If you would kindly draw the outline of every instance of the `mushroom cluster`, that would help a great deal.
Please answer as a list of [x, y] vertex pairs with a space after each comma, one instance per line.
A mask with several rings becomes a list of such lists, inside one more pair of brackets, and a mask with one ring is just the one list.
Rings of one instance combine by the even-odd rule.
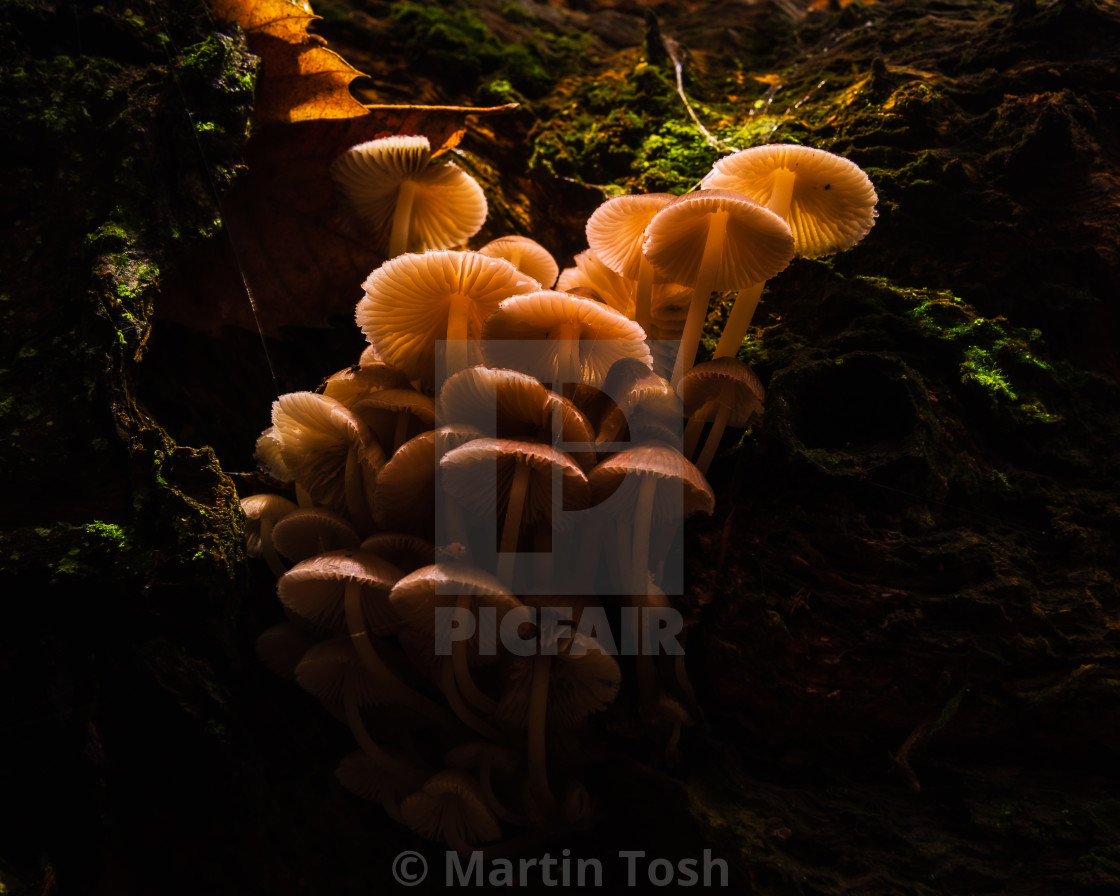
[[244, 498], [249, 553], [268, 561], [287, 620], [261, 634], [257, 652], [274, 672], [296, 680], [350, 728], [359, 748], [338, 766], [341, 783], [419, 833], [465, 853], [495, 843], [516, 828], [546, 830], [586, 822], [592, 809], [587, 772], [597, 753], [588, 722], [615, 702], [627, 673], [639, 715], [669, 758], [699, 710], [680, 655], [664, 655], [645, 629], [674, 610], [668, 595], [680, 586], [666, 566], [687, 515], [713, 512], [715, 497], [704, 475], [727, 425], [744, 427], [763, 409], [764, 387], [734, 355], [746, 329], [727, 332], [715, 359], [692, 367], [713, 291], [740, 290], [732, 319], [747, 322], [764, 284], [798, 255], [835, 251], [860, 238], [872, 225], [875, 194], [865, 176], [844, 159], [800, 147], [760, 147], [725, 158], [694, 194], [622, 196], [603, 203], [586, 224], [588, 247], [563, 273], [547, 250], [525, 236], [506, 236], [474, 251], [456, 247], [482, 226], [468, 174], [432, 163], [424, 138], [396, 137], [355, 146], [334, 165], [346, 202], [391, 256], [364, 281], [355, 319], [370, 345], [355, 364], [329, 377], [318, 391], [280, 395], [256, 450], [257, 461], [295, 500], [276, 494]]

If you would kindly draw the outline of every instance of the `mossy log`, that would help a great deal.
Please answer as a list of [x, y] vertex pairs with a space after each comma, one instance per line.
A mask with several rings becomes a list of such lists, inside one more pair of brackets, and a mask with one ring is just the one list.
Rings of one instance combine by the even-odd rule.
[[[831, 260], [798, 260], [769, 287], [743, 354], [769, 388], [763, 423], [737, 440], [728, 436], [712, 470], [716, 514], [689, 526], [686, 542], [689, 665], [706, 718], [685, 734], [680, 764], [668, 768], [626, 704], [600, 723], [605, 759], [591, 787], [601, 806], [594, 830], [535, 850], [603, 860], [606, 882], [626, 883], [620, 848], [674, 860], [710, 851], [727, 862], [736, 893], [1113, 893], [1120, 889], [1120, 502], [1119, 219], [1115, 211], [1120, 172], [1120, 11], [1108, 0], [855, 3], [661, 4], [658, 21], [639, 4], [329, 2], [318, 31], [370, 78], [354, 88], [382, 102], [524, 103], [514, 116], [476, 121], [458, 150], [492, 197], [486, 238], [520, 230], [567, 259], [583, 246], [582, 222], [603, 196], [630, 190], [688, 190], [728, 148], [768, 140], [805, 142], [847, 155], [867, 170], [880, 193], [880, 220], [862, 245]], [[221, 198], [243, 172], [257, 64], [243, 37], [194, 5], [63, 4], [18, 0], [0, 12], [0, 120], [10, 149], [0, 250], [4, 504], [0, 548], [4, 759], [0, 777], [0, 893], [365, 893], [390, 886], [393, 856], [417, 848], [442, 869], [442, 854], [349, 796], [332, 777], [349, 737], [310, 698], [274, 680], [253, 656], [254, 637], [279, 614], [266, 568], [246, 562], [235, 488], [277, 390], [307, 389], [354, 358], [362, 339], [345, 314], [268, 335], [269, 369], [258, 333], [169, 314], [164, 297], [198, 250], [223, 239]], [[675, 56], [687, 95], [713, 139], [699, 133], [676, 90]]]

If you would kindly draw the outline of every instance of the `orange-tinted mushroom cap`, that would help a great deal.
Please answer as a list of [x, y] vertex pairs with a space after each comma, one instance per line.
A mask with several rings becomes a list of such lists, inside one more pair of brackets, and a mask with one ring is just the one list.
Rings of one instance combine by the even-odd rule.
[[[797, 145], [778, 144], [749, 148], [720, 159], [702, 182], [703, 189], [735, 190], [762, 204], [788, 206], [788, 215], [779, 207], [772, 209], [785, 217], [793, 233], [796, 251], [799, 256], [813, 257], [830, 254], [852, 246], [863, 238], [874, 224], [877, 195], [867, 175], [851, 161], [823, 150]], [[794, 176], [789, 199], [774, 196], [776, 188], [781, 191], [783, 173]]]
[[671, 193], [621, 195], [608, 200], [593, 212], [586, 225], [586, 233], [589, 247], [603, 264], [616, 273], [632, 281], [638, 279], [642, 256], [642, 246], [646, 228], [655, 215], [676, 198]]
[[478, 250], [481, 254], [504, 259], [508, 261], [521, 271], [544, 286], [549, 287], [556, 282], [559, 272], [559, 268], [551, 253], [537, 242], [527, 237], [512, 235], [499, 238], [488, 243]]

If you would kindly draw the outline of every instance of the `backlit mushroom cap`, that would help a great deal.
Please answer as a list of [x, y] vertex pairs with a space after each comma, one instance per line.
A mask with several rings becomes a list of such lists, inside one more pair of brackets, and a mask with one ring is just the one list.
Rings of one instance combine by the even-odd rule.
[[256, 648], [257, 655], [274, 674], [286, 679], [294, 678], [296, 666], [309, 649], [316, 643], [316, 639], [291, 622], [283, 622], [272, 626], [263, 632], [257, 639]]
[[344, 606], [346, 587], [352, 583], [361, 586], [361, 608], [363, 617], [372, 632], [387, 635], [395, 626], [396, 620], [388, 601], [389, 592], [402, 575], [398, 569], [375, 555], [352, 551], [334, 551], [302, 561], [282, 576], [278, 584], [278, 595], [282, 604], [297, 616], [339, 634], [349, 631]]
[[555, 260], [548, 250], [532, 239], [522, 236], [505, 236], [492, 241], [478, 250], [481, 254], [504, 259], [514, 265], [519, 270], [544, 286], [549, 287], [556, 282], [559, 272], [559, 268]]
[[592, 250], [588, 249], [574, 256], [575, 267], [562, 270], [557, 282], [557, 290], [576, 294], [572, 291], [580, 290], [581, 298], [584, 290], [589, 291], [595, 298], [633, 320], [634, 310], [633, 282], [627, 280], [604, 264]]
[[581, 383], [599, 387], [613, 363], [624, 357], [635, 358], [650, 366], [652, 361], [642, 328], [621, 314], [600, 303], [555, 291], [539, 291], [504, 300], [483, 326], [484, 352], [492, 365], [520, 370], [548, 383]]
[[674, 283], [692, 284], [697, 280], [710, 229], [717, 215], [726, 215], [726, 237], [712, 271], [712, 289], [719, 291], [737, 289], [769, 279], [786, 267], [793, 258], [793, 240], [789, 228], [781, 218], [740, 194], [731, 191], [711, 189], [680, 196], [658, 213], [647, 227], [644, 251], [659, 272]]
[[435, 404], [431, 397], [410, 388], [392, 388], [379, 391], [353, 405], [352, 412], [367, 425], [387, 457], [391, 457], [396, 448], [408, 439], [432, 429], [435, 423]]
[[714, 495], [704, 476], [678, 451], [670, 446], [651, 441], [622, 451], [599, 464], [588, 477], [593, 502], [598, 505], [610, 499], [619, 509], [636, 507], [641, 478], [653, 477], [659, 481], [651, 514], [653, 519], [677, 521], [696, 512], [712, 513], [715, 505]]
[[667, 380], [647, 368], [632, 361], [624, 361], [615, 365], [608, 376], [603, 390], [612, 398], [612, 403], [599, 422], [597, 442], [601, 444], [616, 441], [629, 428], [631, 442], [636, 442], [651, 438], [672, 441], [678, 440], [683, 414], [683, 407], [680, 399]]
[[794, 236], [796, 252], [799, 256], [813, 257], [830, 254], [848, 248], [861, 240], [874, 225], [877, 196], [869, 179], [858, 166], [846, 159], [822, 150], [802, 146], [778, 144], [750, 148], [720, 159], [702, 182], [703, 189], [721, 189], [739, 192], [762, 204], [769, 204], [774, 190], [776, 172], [784, 170], [796, 174], [786, 218]]
[[383, 528], [401, 530], [431, 538], [437, 511], [439, 461], [446, 452], [477, 437], [481, 434], [469, 426], [453, 425], [440, 428], [414, 437], [400, 447], [379, 474], [373, 500], [374, 520]]
[[572, 402], [551, 392], [530, 375], [513, 370], [482, 367], [472, 367], [457, 373], [445, 382], [438, 403], [439, 418], [447, 422], [464, 424], [478, 430], [481, 435], [560, 446], [574, 457], [584, 467], [594, 465], [594, 453], [590, 446], [594, 439], [592, 426]]
[[718, 358], [698, 365], [682, 378], [678, 386], [678, 391], [684, 404], [684, 414], [689, 417], [699, 415], [698, 419], [708, 421], [714, 419], [721, 403], [726, 404], [729, 410], [727, 425], [738, 428], [747, 427], [752, 416], [762, 412], [765, 393], [763, 386], [748, 366], [734, 358]]
[[[270, 528], [280, 521], [288, 514], [298, 509], [296, 504], [282, 496], [270, 494], [261, 494], [247, 497], [241, 500], [240, 505], [245, 517], [246, 548], [249, 556], [258, 558], [264, 556], [264, 547], [262, 543], [262, 525], [266, 520], [271, 522]], [[274, 533], [269, 536], [274, 539]]]
[[[539, 290], [538, 283], [520, 272], [508, 262], [473, 252], [442, 251], [399, 256], [387, 262], [370, 274], [363, 285], [365, 296], [357, 305], [356, 320], [365, 336], [387, 362], [399, 367], [413, 380], [419, 380], [430, 387], [435, 381], [436, 344], [440, 339], [468, 339], [467, 364], [483, 361], [476, 341], [481, 338], [483, 322], [505, 298]], [[454, 313], [462, 315], [461, 336], [456, 336], [448, 327]]]
[[339, 402], [326, 396], [308, 392], [297, 392], [280, 396], [273, 406], [273, 421], [279, 441], [281, 457], [297, 483], [304, 488], [315, 502], [341, 513], [348, 512], [348, 502], [346, 474], [348, 456], [352, 448], [356, 450], [362, 490], [371, 494], [377, 471], [384, 462], [383, 454], [371, 437], [368, 428]]
[[282, 556], [293, 562], [298, 562], [325, 552], [342, 549], [353, 549], [359, 546], [360, 536], [351, 524], [342, 516], [324, 508], [304, 508], [293, 510], [277, 523], [273, 531], [273, 540], [277, 550]]
[[614, 272], [631, 281], [638, 279], [645, 231], [653, 217], [675, 198], [672, 194], [658, 193], [619, 196], [608, 200], [596, 209], [586, 224], [586, 233], [589, 247], [601, 262]]
[[[447, 453], [441, 463], [444, 490], [453, 496], [468, 510], [483, 516], [504, 514], [508, 502], [515, 469], [518, 465], [527, 467], [530, 473], [522, 516], [523, 525], [549, 521], [558, 526], [560, 522], [553, 517], [554, 505], [568, 511], [585, 509], [588, 505], [587, 479], [577, 464], [565, 454], [543, 444], [488, 438], [474, 440]], [[561, 495], [555, 497], [551, 491], [554, 477], [560, 481]]]
[[487, 203], [481, 188], [475, 180], [452, 163], [430, 164], [430, 144], [426, 137], [402, 135], [374, 140], [352, 147], [331, 165], [332, 176], [357, 215], [382, 246], [387, 244], [401, 186], [407, 181], [413, 191], [411, 213], [406, 246], [414, 251], [450, 248], [462, 244], [479, 230], [486, 219]]
[[357, 402], [385, 389], [403, 389], [409, 386], [408, 378], [403, 371], [382, 362], [358, 364], [340, 371], [328, 378], [324, 385], [323, 394], [338, 401], [347, 407], [351, 407]]
[[394, 699], [399, 689], [395, 681], [375, 678], [363, 664], [349, 636], [333, 638], [319, 643], [310, 648], [296, 667], [295, 676], [298, 683], [311, 694], [328, 706], [343, 705], [346, 689], [352, 690], [358, 706], [365, 707], [386, 703]]
[[[438, 628], [440, 609], [461, 607], [477, 617], [480, 608], [493, 608], [498, 625], [507, 612], [521, 605], [500, 580], [482, 570], [459, 563], [430, 565], [417, 570], [399, 580], [389, 596], [396, 617], [400, 620], [399, 638], [409, 654], [426, 664], [451, 658], [450, 631]], [[464, 641], [468, 663], [473, 666], [490, 664], [499, 660], [498, 645], [490, 642], [480, 653], [479, 626], [474, 635]]]
[[431, 542], [414, 535], [391, 532], [380, 532], [364, 540], [360, 547], [361, 551], [373, 554], [385, 560], [405, 574], [410, 573], [419, 568], [433, 564], [435, 560], [435, 548]]
[[478, 783], [472, 776], [460, 771], [444, 771], [430, 777], [421, 790], [406, 797], [400, 803], [400, 813], [403, 821], [410, 829], [428, 839], [447, 842], [451, 847], [461, 852], [469, 851], [474, 845], [496, 840], [501, 836], [500, 824], [486, 804]]
[[[621, 671], [616, 660], [591, 636], [575, 631], [569, 643], [541, 645], [542, 652], [551, 656], [546, 715], [548, 727], [575, 728], [585, 725], [591, 713], [605, 709], [616, 699], [621, 681]], [[515, 727], [527, 727], [529, 719], [531, 685], [535, 658], [515, 656], [508, 663], [506, 685], [495, 716], [501, 721]], [[563, 630], [559, 627], [546, 635], [556, 639]]]
[[256, 443], [254, 457], [260, 469], [279, 482], [291, 482], [294, 478], [283, 459], [280, 448], [280, 437], [276, 427], [272, 426], [262, 432]]

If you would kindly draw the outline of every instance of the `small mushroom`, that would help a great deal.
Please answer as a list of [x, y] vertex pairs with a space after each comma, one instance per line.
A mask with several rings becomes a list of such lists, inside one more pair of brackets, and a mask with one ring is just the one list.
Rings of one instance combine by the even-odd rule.
[[512, 264], [518, 269], [548, 289], [556, 282], [559, 271], [558, 265], [549, 251], [531, 238], [520, 236], [505, 236], [492, 241], [478, 250], [481, 254], [504, 259]]
[[430, 777], [421, 790], [403, 799], [400, 805], [400, 815], [407, 826], [420, 835], [432, 840], [445, 842], [461, 856], [466, 857], [475, 852], [479, 845], [497, 840], [501, 835], [500, 825], [488, 807], [475, 779], [462, 771], [443, 771]]
[[246, 519], [246, 552], [252, 557], [263, 557], [268, 563], [269, 567], [276, 576], [282, 575], [286, 567], [277, 552], [273, 538], [273, 527], [286, 515], [298, 509], [296, 504], [281, 496], [268, 494], [249, 496], [241, 500], [240, 505]]
[[699, 364], [682, 377], [678, 390], [684, 405], [685, 415], [688, 419], [684, 437], [684, 453], [688, 458], [693, 456], [705, 423], [710, 421], [712, 425], [706, 441], [695, 462], [698, 469], [706, 474], [717, 449], [725, 427], [729, 425], [738, 428], [746, 427], [754, 416], [762, 412], [766, 393], [758, 379], [747, 365], [731, 357], [723, 357]]

